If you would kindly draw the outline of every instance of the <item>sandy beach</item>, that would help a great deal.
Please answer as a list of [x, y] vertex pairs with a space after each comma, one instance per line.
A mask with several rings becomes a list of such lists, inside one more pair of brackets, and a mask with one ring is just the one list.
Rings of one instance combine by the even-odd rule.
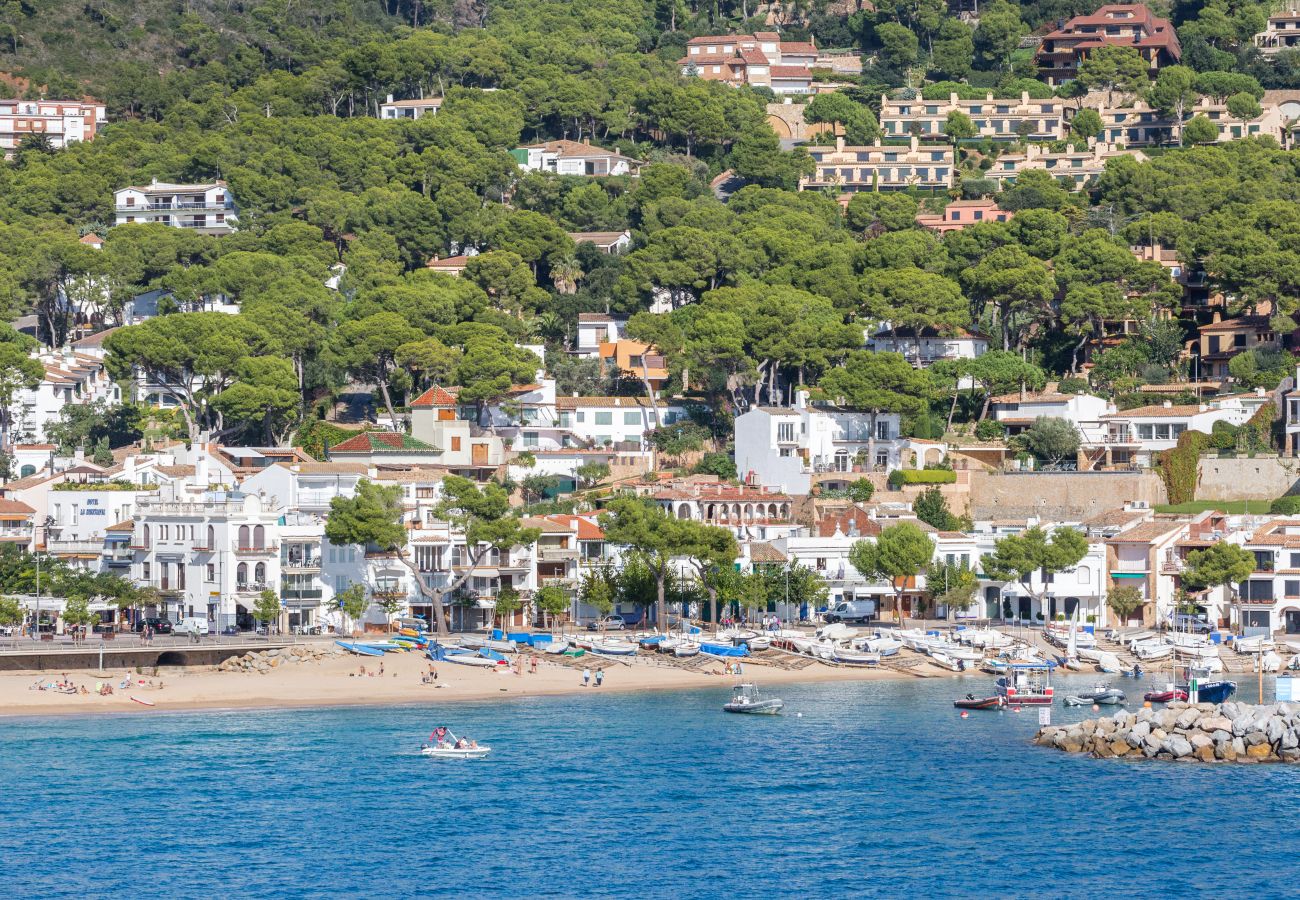
[[[837, 668], [815, 663], [794, 671], [745, 661], [742, 676], [724, 674], [721, 659], [695, 672], [641, 657], [630, 663], [591, 657], [592, 687], [582, 687], [582, 666], [562, 665], [540, 655], [537, 672], [494, 671], [447, 663], [436, 663], [436, 684], [423, 683], [431, 664], [422, 654], [406, 653], [374, 658], [347, 655], [282, 665], [266, 673], [223, 672], [211, 667], [162, 669], [156, 678], [116, 668], [106, 673], [68, 670], [68, 681], [89, 693], [70, 694], [33, 688], [61, 681], [64, 673], [49, 672], [7, 673], [0, 675], [0, 716], [114, 713], [154, 713], [170, 710], [233, 708], [278, 708], [469, 701], [508, 697], [728, 686], [742, 680], [753, 680], [763, 685], [803, 682], [909, 679], [919, 676], [888, 669]], [[595, 667], [604, 667], [604, 685], [595, 687]], [[112, 695], [94, 693], [100, 683], [112, 684]], [[928, 666], [919, 670], [932, 675], [952, 675]], [[374, 674], [382, 661], [383, 675]], [[129, 676], [130, 687], [120, 687]]]

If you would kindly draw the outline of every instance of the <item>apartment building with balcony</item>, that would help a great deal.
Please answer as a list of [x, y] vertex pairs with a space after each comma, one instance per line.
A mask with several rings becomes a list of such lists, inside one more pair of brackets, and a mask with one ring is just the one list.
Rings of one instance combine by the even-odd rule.
[[1300, 50], [1300, 11], [1291, 8], [1286, 10], [1273, 13], [1267, 18], [1265, 30], [1254, 35], [1253, 43], [1260, 53], [1269, 56], [1288, 50]]
[[1128, 47], [1135, 50], [1147, 64], [1149, 76], [1154, 80], [1160, 67], [1177, 63], [1181, 57], [1181, 47], [1173, 25], [1170, 21], [1154, 15], [1146, 6], [1138, 4], [1101, 5], [1094, 13], [1073, 17], [1043, 37], [1034, 58], [1041, 77], [1053, 86], [1076, 79], [1080, 63], [1094, 50], [1106, 45]]
[[1023, 390], [991, 397], [990, 413], [995, 420], [1006, 427], [1008, 434], [1017, 434], [1028, 428], [1040, 417], [1059, 418], [1071, 422], [1079, 431], [1084, 442], [1101, 442], [1107, 430], [1102, 417], [1115, 411], [1114, 404], [1102, 398], [1086, 394], [1065, 394], [1058, 391], [1058, 382], [1048, 382], [1042, 391]]
[[955, 201], [948, 204], [940, 214], [919, 213], [916, 218], [917, 224], [942, 234], [951, 231], [958, 231], [982, 222], [1008, 222], [1013, 218], [1014, 212], [1001, 209], [994, 200], [987, 199]]
[[799, 190], [831, 190], [847, 194], [864, 191], [889, 191], [915, 189], [936, 191], [951, 189], [954, 179], [954, 154], [951, 146], [935, 144], [922, 145], [914, 135], [907, 145], [888, 145], [878, 142], [865, 146], [846, 146], [843, 137], [837, 137], [834, 145], [811, 146], [806, 149], [814, 163], [814, 174], [800, 179]]
[[641, 492], [674, 518], [694, 521], [729, 529], [740, 540], [768, 541], [794, 533], [800, 527], [792, 517], [792, 496], [777, 490], [748, 484], [735, 485], [719, 481], [716, 476], [696, 475], [638, 488]]
[[[686, 408], [679, 404], [656, 400], [653, 406], [646, 397], [559, 397], [555, 400], [559, 427], [571, 440], [564, 443], [601, 447], [609, 447], [630, 443], [642, 448], [648, 446], [648, 435], [656, 429], [690, 418]], [[520, 446], [526, 450], [529, 444], [525, 440]]]
[[1286, 350], [1294, 349], [1296, 342], [1296, 329], [1281, 334], [1275, 329], [1273, 316], [1263, 314], [1245, 315], [1222, 320], [1217, 312], [1214, 321], [1198, 328], [1198, 377], [1225, 380], [1230, 376], [1229, 365], [1232, 358], [1244, 352], [1260, 347], [1275, 347]]
[[961, 328], [952, 329], [949, 335], [927, 325], [919, 329], [907, 327], [890, 328], [877, 332], [867, 340], [867, 348], [876, 352], [891, 352], [901, 354], [916, 367], [927, 368], [936, 361], [956, 359], [975, 359], [989, 350], [990, 338], [984, 334]]
[[1032, 141], [1049, 141], [1064, 140], [1069, 136], [1065, 117], [1068, 101], [1057, 99], [1031, 99], [1027, 92], [1014, 99], [998, 98], [991, 92], [983, 99], [961, 99], [956, 93], [943, 100], [881, 98], [880, 127], [885, 138], [902, 138], [912, 136], [935, 142], [947, 141], [944, 128], [948, 115], [953, 112], [961, 112], [969, 117], [977, 130], [979, 138], [1009, 141], [1025, 139]]
[[1171, 402], [1110, 413], [1102, 417], [1105, 430], [1100, 442], [1085, 439], [1079, 452], [1095, 466], [1151, 466], [1155, 453], [1174, 448], [1181, 434], [1191, 429], [1210, 435], [1216, 422], [1224, 421], [1235, 426], [1243, 425], [1258, 407], [1245, 403], [1238, 397], [1229, 397], [1207, 403], [1175, 405]]
[[[1083, 625], [1106, 626], [1113, 623], [1106, 602], [1108, 590], [1107, 565], [1107, 547], [1099, 540], [1089, 539], [1087, 552], [1075, 567], [1058, 573], [1035, 572], [1025, 585], [1019, 582], [999, 582], [980, 575], [980, 598], [976, 609], [983, 618], [1013, 619], [1025, 623], [1044, 623], [1063, 619]], [[1081, 530], [1082, 526], [1072, 523], [1043, 522], [1036, 519], [977, 522], [974, 534], [976, 550], [974, 558], [976, 562], [994, 551], [998, 540], [1008, 534], [1019, 533], [1035, 525], [1050, 531], [1062, 524]]]
[[224, 181], [219, 180], [209, 183], [187, 184], [166, 183], [154, 180], [147, 186], [129, 186], [115, 191], [115, 221], [116, 225], [131, 224], [159, 224], [195, 230], [201, 233], [219, 236], [235, 232], [238, 222], [238, 213], [234, 199]]
[[739, 474], [746, 483], [761, 485], [795, 495], [807, 495], [819, 472], [885, 472], [900, 467], [904, 441], [900, 439], [901, 418], [895, 413], [873, 413], [825, 405], [811, 405], [807, 391], [799, 391], [792, 407], [757, 406], [735, 418], [735, 459]]
[[69, 346], [59, 351], [36, 353], [36, 358], [44, 366], [45, 372], [41, 382], [31, 389], [20, 388], [14, 392], [10, 405], [11, 424], [8, 437], [14, 442], [39, 443], [46, 439], [45, 428], [59, 419], [63, 408], [69, 404], [116, 403], [122, 400], [121, 388], [110, 377], [101, 356], [77, 352]]
[[1023, 152], [1004, 154], [998, 157], [984, 176], [996, 181], [1002, 189], [1012, 184], [1020, 173], [1032, 169], [1044, 170], [1067, 185], [1070, 190], [1080, 190], [1101, 175], [1110, 160], [1128, 155], [1141, 162], [1148, 158], [1139, 150], [1117, 149], [1099, 142], [1087, 149], [1058, 152], [1047, 151], [1038, 145], [1030, 144]]
[[139, 499], [133, 517], [134, 560], [130, 572], [137, 584], [154, 587], [163, 599], [159, 612], [175, 621], [188, 616], [206, 617], [215, 632], [252, 626], [251, 612], [262, 590], [279, 591], [281, 554], [279, 522], [284, 510], [256, 494], [218, 491], [184, 491], [172, 489]]
[[[1176, 143], [1182, 138], [1176, 119], [1138, 99], [1129, 106], [1112, 108], [1103, 103], [1096, 109], [1103, 122], [1103, 129], [1096, 137], [1098, 141], [1114, 147], [1162, 146]], [[1249, 120], [1238, 119], [1228, 111], [1226, 104], [1209, 97], [1200, 97], [1186, 108], [1184, 123], [1195, 116], [1204, 116], [1218, 129], [1216, 143], [1251, 137], [1269, 136], [1284, 144], [1286, 118], [1276, 104], [1261, 104], [1261, 115]]]
[[1243, 548], [1253, 553], [1256, 559], [1256, 570], [1237, 587], [1241, 629], [1246, 636], [1281, 632], [1288, 636], [1300, 634], [1300, 519], [1274, 519], [1259, 527], [1245, 541]]
[[757, 32], [752, 35], [702, 36], [688, 40], [686, 55], [677, 61], [684, 75], [722, 82], [735, 86], [746, 85], [770, 88], [778, 96], [812, 94], [812, 66], [817, 62], [819, 54], [814, 42], [782, 41], [777, 32]]
[[26, 100], [0, 99], [0, 149], [8, 159], [27, 136], [47, 137], [51, 148], [60, 149], [77, 142], [93, 140], [106, 120], [106, 108], [101, 102], [82, 100]]

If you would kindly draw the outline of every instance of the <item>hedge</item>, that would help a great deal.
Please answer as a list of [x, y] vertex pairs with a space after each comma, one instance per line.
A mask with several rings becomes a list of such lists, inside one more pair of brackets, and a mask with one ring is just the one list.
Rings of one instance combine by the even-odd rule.
[[1300, 514], [1300, 496], [1290, 495], [1277, 498], [1271, 502], [1269, 513], [1285, 515], [1296, 515]]
[[939, 484], [955, 483], [956, 475], [954, 471], [939, 469], [918, 470], [906, 469], [897, 469], [889, 474], [889, 483], [892, 489], [897, 489], [900, 485]]

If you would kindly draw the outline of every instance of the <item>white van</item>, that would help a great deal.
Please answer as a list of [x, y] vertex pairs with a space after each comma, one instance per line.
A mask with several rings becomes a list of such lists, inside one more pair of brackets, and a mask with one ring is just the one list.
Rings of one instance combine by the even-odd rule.
[[847, 623], [864, 622], [874, 617], [876, 613], [876, 602], [872, 600], [852, 600], [848, 601], [842, 601], [826, 611], [823, 618], [828, 623], [843, 622]]
[[202, 617], [184, 617], [173, 629], [174, 633], [179, 634], [183, 634], [205, 636], [209, 633], [209, 624], [206, 618]]

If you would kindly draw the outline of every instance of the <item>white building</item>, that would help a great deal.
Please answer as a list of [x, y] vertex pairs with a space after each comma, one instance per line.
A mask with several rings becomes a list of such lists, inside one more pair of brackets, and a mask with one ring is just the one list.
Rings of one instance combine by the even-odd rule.
[[155, 180], [145, 186], [129, 186], [115, 191], [116, 224], [162, 224], [180, 228], [194, 229], [204, 234], [219, 235], [229, 234], [237, 229], [238, 215], [235, 203], [224, 181], [218, 180], [210, 183], [190, 184], [165, 183]]
[[874, 334], [867, 341], [867, 348], [876, 352], [892, 352], [901, 354], [916, 367], [926, 368], [938, 360], [956, 359], [975, 359], [989, 350], [990, 338], [980, 333], [959, 328], [953, 329], [951, 334], [943, 334], [937, 329], [928, 326], [918, 330], [904, 327], [885, 329]]
[[420, 98], [401, 100], [394, 100], [394, 96], [390, 92], [387, 96], [386, 101], [380, 104], [380, 118], [384, 120], [391, 120], [404, 119], [413, 120], [418, 119], [425, 115], [435, 116], [443, 104], [443, 97]]
[[68, 404], [89, 404], [101, 401], [113, 404], [121, 402], [121, 388], [113, 382], [106, 369], [101, 355], [78, 352], [69, 346], [60, 351], [37, 353], [36, 357], [46, 369], [42, 382], [32, 389], [21, 389], [15, 392], [10, 409], [12, 419], [9, 437], [12, 442], [40, 443], [46, 440], [45, 426], [58, 420], [62, 409]]
[[276, 590], [280, 579], [279, 519], [284, 512], [257, 495], [240, 492], [197, 492], [173, 490], [138, 499], [134, 517], [135, 558], [131, 574], [137, 583], [158, 589], [164, 601], [160, 613], [175, 621], [191, 616], [206, 617], [213, 632], [250, 626], [252, 610], [262, 590]]
[[106, 107], [99, 102], [76, 100], [20, 100], [0, 99], [0, 148], [7, 159], [27, 136], [44, 136], [52, 148], [60, 149], [72, 143], [93, 139], [106, 120]]
[[1155, 453], [1174, 448], [1181, 433], [1190, 430], [1211, 434], [1215, 423], [1222, 421], [1238, 427], [1249, 420], [1254, 410], [1236, 398], [1226, 398], [1213, 405], [1205, 403], [1175, 406], [1168, 400], [1162, 405], [1142, 407], [1108, 414], [1102, 417], [1106, 430], [1100, 442], [1085, 441], [1083, 450], [1094, 455], [1103, 450], [1107, 464], [1131, 464], [1149, 466]]
[[618, 342], [625, 337], [626, 318], [618, 318], [602, 313], [579, 313], [577, 325], [577, 338], [575, 355], [585, 359], [601, 359], [601, 344]]
[[580, 142], [565, 140], [559, 140], [517, 148], [511, 152], [520, 168], [526, 171], [549, 172], [553, 174], [591, 177], [596, 176], [638, 175], [641, 168], [645, 163], [617, 152]]
[[595, 447], [612, 446], [624, 443], [632, 443], [639, 447], [646, 445], [648, 432], [690, 418], [684, 406], [658, 401], [653, 407], [645, 397], [559, 397], [555, 400], [560, 429], [566, 429], [575, 441]]
[[992, 397], [989, 410], [995, 420], [1006, 427], [1009, 433], [1015, 434], [1028, 428], [1040, 417], [1059, 418], [1071, 422], [1079, 431], [1084, 443], [1098, 443], [1103, 441], [1107, 430], [1103, 417], [1115, 411], [1114, 404], [1102, 398], [1086, 394], [1064, 394], [1059, 392], [1056, 383], [1050, 383], [1041, 391], [1029, 391], [1013, 392]]
[[793, 407], [755, 407], [735, 419], [735, 456], [738, 473], [743, 480], [797, 495], [808, 494], [816, 474], [825, 472], [890, 471], [901, 466], [900, 415], [893, 413], [882, 413], [873, 417], [872, 413], [827, 406], [809, 405], [807, 392], [799, 391]]

